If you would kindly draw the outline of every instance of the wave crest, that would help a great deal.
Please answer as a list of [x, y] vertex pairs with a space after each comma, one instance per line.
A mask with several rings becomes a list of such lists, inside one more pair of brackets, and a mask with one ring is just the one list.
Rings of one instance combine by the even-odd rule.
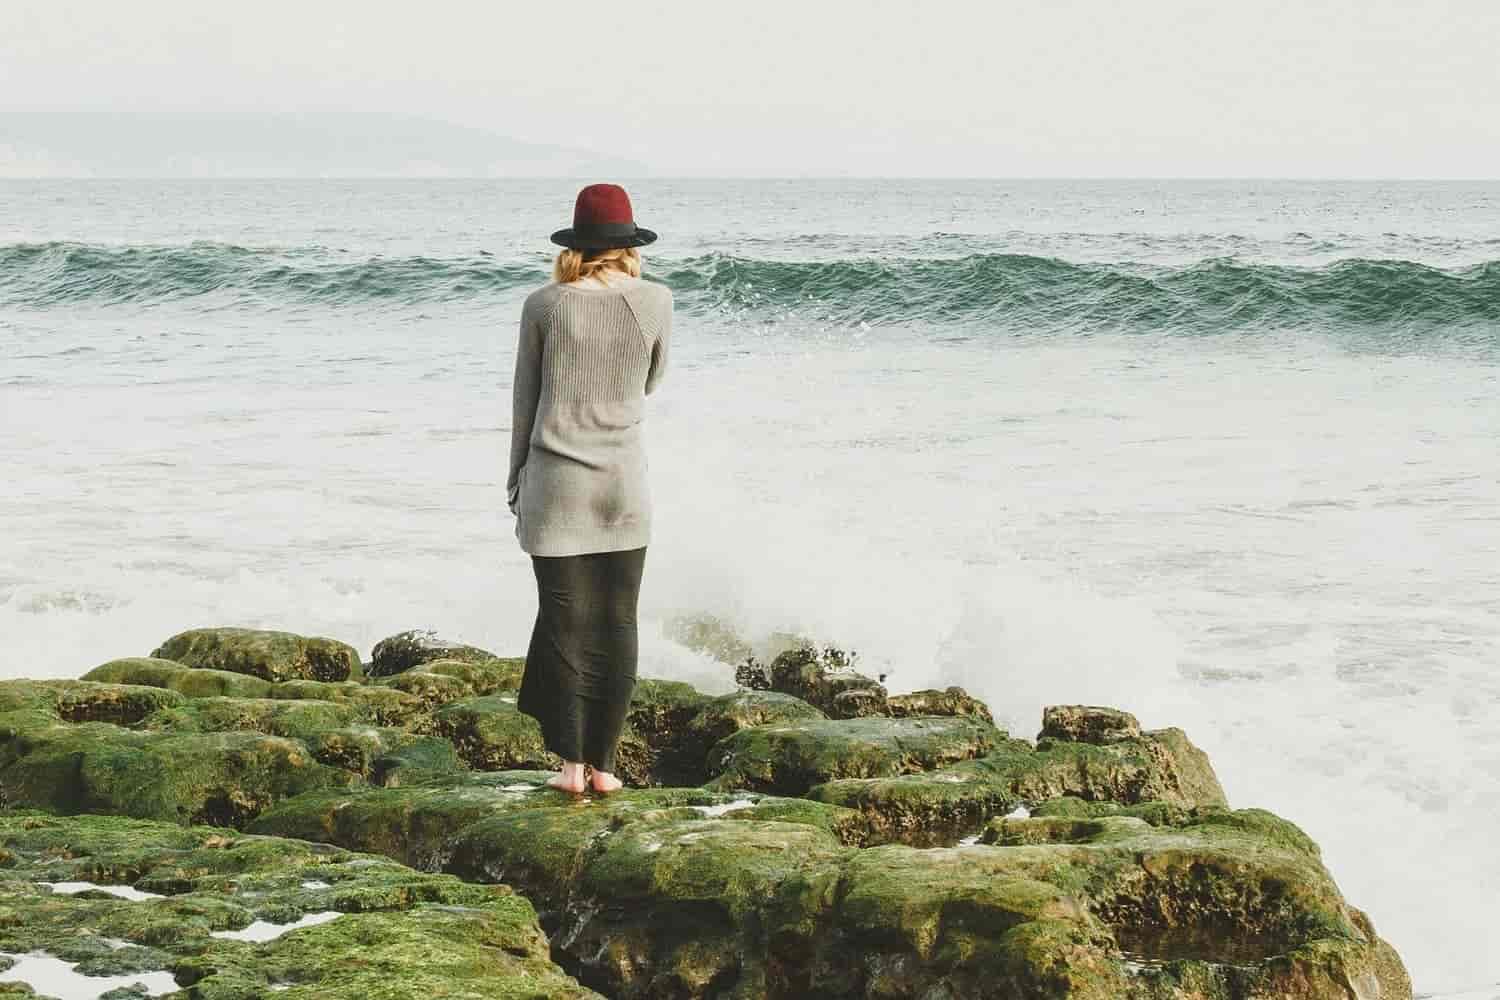
[[[1500, 260], [1450, 270], [1412, 261], [1353, 258], [1313, 268], [1216, 258], [1181, 267], [1071, 261], [1027, 254], [984, 253], [944, 259], [921, 258], [790, 261], [719, 254], [653, 262], [653, 275], [671, 285], [685, 310], [775, 319], [802, 316], [833, 323], [904, 325], [971, 323], [1007, 330], [1171, 330], [1201, 332], [1317, 327], [1500, 329]], [[87, 304], [150, 303], [202, 298], [205, 305], [257, 308], [383, 306], [495, 300], [547, 280], [544, 265], [500, 261], [483, 253], [464, 257], [362, 257], [319, 248], [254, 249], [210, 242], [168, 247], [109, 247], [75, 242], [0, 246], [0, 301], [39, 308]]]

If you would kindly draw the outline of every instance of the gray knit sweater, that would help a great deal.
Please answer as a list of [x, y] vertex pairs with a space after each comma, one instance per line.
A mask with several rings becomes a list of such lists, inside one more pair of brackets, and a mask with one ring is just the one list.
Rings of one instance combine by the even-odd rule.
[[671, 291], [663, 284], [642, 279], [627, 279], [605, 288], [550, 283], [526, 298], [521, 315], [513, 390], [513, 421], [507, 489], [508, 505], [517, 516], [516, 536], [523, 550], [533, 555], [554, 556], [633, 549], [649, 544], [651, 507], [642, 434], [645, 395], [653, 391], [667, 367], [673, 303]]

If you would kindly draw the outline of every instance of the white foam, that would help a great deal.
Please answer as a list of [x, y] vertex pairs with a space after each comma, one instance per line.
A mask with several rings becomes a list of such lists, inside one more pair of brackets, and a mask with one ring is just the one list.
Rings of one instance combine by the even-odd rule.
[[1022, 805], [1017, 807], [1011, 812], [1005, 815], [1003, 818], [1010, 819], [1025, 819], [1030, 818], [1030, 813], [1026, 806]]
[[82, 881], [67, 881], [63, 882], [42, 882], [37, 884], [50, 887], [56, 893], [69, 895], [91, 890], [99, 890], [128, 900], [137, 901], [164, 897], [160, 894], [146, 892], [122, 885], [104, 885]]
[[309, 880], [301, 882], [301, 888], [306, 889], [323, 889], [332, 888], [331, 883], [318, 880]]
[[295, 929], [327, 923], [343, 915], [340, 911], [326, 911], [305, 915], [292, 923], [280, 924], [257, 920], [243, 929], [212, 932], [212, 936], [217, 938], [255, 942], [264, 942], [273, 940]]
[[16, 962], [11, 968], [0, 973], [0, 981], [25, 983], [40, 994], [54, 997], [58, 1000], [95, 1000], [100, 994], [115, 989], [140, 984], [145, 986], [152, 997], [176, 991], [178, 986], [170, 973], [163, 971], [110, 976], [87, 976], [76, 971], [76, 965], [40, 952], [21, 955], [2, 953]]

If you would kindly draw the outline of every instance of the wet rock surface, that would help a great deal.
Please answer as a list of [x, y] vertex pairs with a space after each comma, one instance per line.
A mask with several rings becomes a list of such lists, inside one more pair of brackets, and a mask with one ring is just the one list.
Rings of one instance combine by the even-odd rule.
[[[173, 636], [153, 656], [111, 660], [77, 681], [0, 681], [0, 968], [39, 953], [76, 974], [170, 976], [177, 998], [449, 996], [1096, 998], [1100, 1000], [1409, 999], [1402, 962], [1337, 888], [1311, 838], [1263, 809], [1231, 809], [1208, 758], [1178, 728], [1144, 729], [1129, 712], [1101, 706], [1052, 706], [1034, 743], [997, 729], [988, 707], [959, 688], [892, 693], [841, 657], [786, 636], [762, 687], [713, 697], [676, 681], [640, 679], [621, 742], [619, 771], [631, 787], [608, 796], [571, 796], [544, 785], [557, 761], [542, 748], [538, 725], [514, 707], [524, 662], [412, 632], [392, 638], [370, 677], [313, 662], [349, 662], [349, 647], [287, 634], [210, 628]], [[716, 649], [739, 651], [727, 626], [700, 623], [695, 638]], [[109, 979], [118, 996], [139, 995], [125, 979]]]
[[802, 794], [815, 784], [842, 777], [870, 778], [914, 773], [979, 756], [1005, 739], [1005, 733], [982, 721], [959, 717], [913, 717], [898, 719], [877, 718], [809, 720], [748, 727], [716, 743], [709, 753], [710, 786], [717, 788], [745, 788], [784, 794]]
[[1107, 707], [1069, 705], [1071, 706], [1049, 706], [1044, 710], [1043, 727], [1037, 739], [1054, 739], [1098, 744], [1102, 745], [1123, 740], [1138, 739], [1141, 735], [1141, 725], [1132, 714]]
[[154, 658], [175, 661], [190, 666], [250, 675], [272, 682], [297, 679], [325, 681], [340, 681], [360, 676], [361, 660], [352, 646], [328, 638], [306, 637], [283, 631], [236, 628], [207, 628], [186, 631], [169, 638], [150, 655]]
[[392, 983], [411, 996], [597, 998], [551, 962], [547, 940], [528, 901], [501, 884], [468, 884], [452, 876], [421, 873], [384, 858], [301, 841], [250, 836], [231, 830], [95, 816], [62, 817], [0, 811], [0, 838], [10, 862], [0, 870], [0, 953], [15, 957], [39, 953], [68, 964], [75, 975], [154, 981], [168, 975], [178, 990], [171, 997], [211, 1000], [268, 996], [354, 998], [393, 996]]
[[476, 663], [496, 659], [495, 655], [485, 650], [443, 638], [431, 630], [409, 630], [381, 640], [372, 650], [369, 674], [376, 677], [396, 675], [426, 663], [439, 660]]

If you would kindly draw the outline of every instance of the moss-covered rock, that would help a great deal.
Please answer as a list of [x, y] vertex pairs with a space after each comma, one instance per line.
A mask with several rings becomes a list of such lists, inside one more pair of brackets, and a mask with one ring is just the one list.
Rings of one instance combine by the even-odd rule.
[[704, 756], [716, 743], [742, 730], [754, 727], [828, 718], [822, 711], [795, 696], [769, 691], [740, 691], [705, 699], [697, 713], [685, 724], [688, 737]]
[[191, 1000], [247, 1000], [268, 996], [300, 1000], [402, 1000], [413, 997], [442, 997], [457, 1000], [490, 1000], [497, 997], [537, 1000], [599, 998], [600, 994], [581, 986], [549, 960], [546, 936], [537, 925], [535, 912], [527, 901], [513, 895], [470, 906], [419, 904], [399, 913], [350, 913], [330, 923], [302, 929], [240, 954], [187, 961], [179, 965], [184, 977], [194, 980], [186, 996]]
[[769, 668], [771, 690], [795, 696], [817, 707], [830, 718], [842, 719], [889, 715], [886, 689], [879, 682], [852, 669], [852, 657], [831, 646], [821, 650], [809, 643], [786, 650], [775, 657]]
[[1091, 816], [1150, 802], [1159, 810], [1224, 809], [1228, 803], [1205, 755], [1178, 729], [1144, 732], [1138, 739], [1122, 739], [1103, 745], [1044, 739], [1035, 746], [1022, 740], [1000, 740], [982, 755], [947, 766], [891, 776], [841, 778], [821, 783], [806, 791], [809, 798], [859, 810], [866, 816], [874, 843], [896, 841], [920, 847], [948, 845], [979, 830], [992, 816], [1004, 815], [1020, 805], [1031, 806], [1068, 796], [1074, 801], [1109, 803]]
[[127, 726], [136, 724], [155, 712], [184, 705], [187, 700], [177, 693], [149, 686], [88, 681], [56, 680], [44, 681], [13, 680], [0, 682], [0, 719], [18, 712], [37, 720], [47, 716], [63, 723], [108, 722]]
[[[1261, 810], [1230, 810], [1206, 757], [1177, 729], [1143, 731], [1127, 712], [1092, 706], [1051, 707], [1035, 745], [995, 730], [983, 705], [956, 688], [883, 698], [888, 717], [827, 718], [817, 706], [785, 693], [751, 691], [711, 699], [675, 681], [638, 681], [617, 768], [631, 783], [711, 779], [705, 787], [650, 787], [575, 798], [544, 785], [556, 763], [513, 697], [524, 663], [477, 656], [429, 660], [373, 682], [262, 678], [148, 658], [109, 662], [82, 681], [0, 682], [0, 951], [38, 948], [101, 973], [174, 972], [187, 997], [336, 996], [575, 996], [586, 986], [617, 997], [1015, 997], [1021, 1000], [1228, 1000], [1411, 996], [1400, 960], [1334, 886], [1312, 841], [1294, 825]], [[321, 911], [346, 914], [260, 946], [216, 936], [259, 920], [283, 923]], [[844, 696], [847, 669], [822, 670], [805, 689], [840, 713], [865, 711]], [[40, 883], [76, 880], [125, 885], [162, 896], [132, 902], [99, 890], [66, 895]], [[115, 813], [170, 821], [16, 813], [18, 805], [62, 814]], [[247, 829], [252, 836], [191, 826], [205, 820]], [[346, 854], [351, 847], [403, 862]], [[549, 964], [544, 931], [562, 968]]]
[[1004, 780], [1029, 805], [1068, 794], [1088, 800], [1107, 800], [1129, 805], [1155, 800], [1189, 807], [1227, 805], [1225, 794], [1206, 755], [1178, 728], [1144, 731], [1138, 739], [1119, 739], [1103, 745], [1050, 739], [1038, 740], [1034, 750], [1019, 741], [1011, 741], [969, 766]]
[[256, 732], [162, 734], [132, 731], [103, 722], [24, 729], [0, 738], [0, 806], [39, 808], [61, 814], [98, 813], [181, 822], [239, 826], [275, 801], [313, 789], [349, 786], [358, 777], [317, 762], [303, 742]]
[[429, 630], [410, 630], [385, 638], [373, 647], [368, 674], [372, 677], [385, 677], [395, 675], [427, 663], [440, 660], [475, 663], [497, 659], [495, 654], [473, 646], [443, 639], [436, 632]]
[[274, 682], [298, 679], [326, 681], [342, 681], [361, 676], [360, 657], [353, 647], [333, 639], [302, 636], [282, 631], [236, 628], [207, 628], [190, 630], [171, 637], [150, 655], [154, 658], [176, 661], [191, 667], [220, 670], [251, 676]]
[[711, 699], [687, 683], [654, 678], [639, 678], [634, 686], [628, 716], [635, 729], [653, 745], [669, 744]]
[[461, 771], [465, 766], [451, 743], [445, 739], [414, 734], [398, 728], [369, 726], [352, 726], [318, 732], [305, 740], [315, 759], [322, 763], [358, 774], [373, 784], [394, 787], [411, 782]]
[[1064, 705], [1044, 708], [1043, 725], [1038, 740], [1054, 739], [1104, 745], [1110, 743], [1141, 738], [1142, 730], [1138, 721], [1133, 715], [1118, 709], [1098, 706]]
[[[187, 998], [248, 1000], [272, 995], [357, 1000], [425, 995], [468, 998], [594, 997], [552, 963], [532, 905], [503, 885], [468, 885], [450, 876], [419, 873], [393, 862], [324, 845], [108, 817], [46, 817], [0, 813], [0, 841], [18, 862], [0, 876], [0, 952], [43, 952], [75, 964], [82, 974], [126, 976], [157, 971], [173, 975]], [[325, 923], [289, 930], [262, 944], [230, 937], [254, 921], [287, 925], [314, 913], [334, 918]], [[77, 881], [126, 886], [157, 896], [131, 900], [99, 890], [64, 894], [48, 884]]]
[[339, 682], [289, 681], [270, 685], [265, 697], [280, 700], [299, 700], [332, 702], [354, 708], [358, 719], [382, 726], [399, 727], [418, 732], [431, 728], [430, 707], [420, 699], [404, 692], [352, 681]]
[[373, 683], [380, 688], [399, 691], [419, 700], [425, 705], [434, 707], [463, 699], [518, 690], [524, 669], [524, 659], [489, 659], [468, 661], [452, 659], [431, 660], [392, 675], [378, 678]]
[[358, 719], [361, 713], [353, 706], [327, 701], [208, 697], [183, 701], [179, 704], [159, 710], [140, 722], [143, 730], [193, 733], [253, 731], [307, 741], [321, 733], [347, 726]]
[[445, 705], [434, 713], [435, 733], [450, 740], [467, 765], [477, 770], [540, 769], [561, 767], [560, 759], [545, 748], [540, 726], [536, 720], [517, 710], [515, 697], [510, 695], [490, 695]]
[[[1353, 995], [1410, 997], [1411, 984], [1387, 945], [1378, 939], [1366, 915], [1347, 904], [1321, 863], [1315, 844], [1295, 825], [1262, 810], [1215, 811], [1161, 829], [1135, 817], [996, 819], [981, 838], [989, 843], [1032, 844], [1001, 852], [1012, 866], [1026, 869], [1080, 897], [1109, 929], [1117, 948], [1138, 960], [1134, 985], [1142, 996], [1173, 995], [1155, 992], [1190, 980], [1202, 981], [1208, 997], [1269, 996], [1304, 998]], [[1028, 825], [1043, 828], [1039, 836], [1025, 834]]]
[[[327, 701], [358, 706], [361, 719], [380, 725], [420, 728], [430, 724], [429, 703], [423, 699], [386, 686], [369, 685], [355, 681], [336, 681], [292, 680], [274, 683], [249, 675], [220, 670], [192, 668], [173, 661], [149, 658], [128, 658], [108, 662], [86, 674], [83, 680], [156, 687], [177, 692], [189, 698], [234, 698]], [[462, 697], [471, 689], [456, 684], [456, 697]]]
[[706, 778], [703, 766], [704, 747], [689, 729], [689, 723], [711, 699], [687, 683], [651, 678], [639, 678], [634, 688], [627, 716], [626, 732], [622, 737], [617, 755], [616, 772], [635, 785], [670, 786], [697, 785]]
[[[772, 821], [744, 822], [701, 818], [660, 823], [632, 822], [602, 838], [582, 855], [576, 877], [581, 890], [568, 908], [563, 939], [570, 942], [564, 966], [603, 992], [614, 996], [711, 995], [718, 992], [741, 996], [790, 995], [778, 986], [768, 951], [789, 955], [816, 939], [827, 901], [836, 891], [841, 863], [850, 851], [827, 833], [812, 826]], [[645, 953], [657, 957], [648, 969], [640, 968], [634, 957]], [[809, 977], [799, 995], [812, 995], [817, 986]]]
[[971, 716], [992, 724], [994, 720], [987, 706], [981, 701], [971, 696], [961, 687], [951, 686], [944, 689], [926, 689], [887, 697], [887, 710], [892, 717], [924, 716]]
[[385, 855], [422, 870], [437, 870], [447, 862], [459, 831], [497, 811], [519, 808], [532, 797], [567, 799], [566, 794], [545, 787], [546, 771], [496, 775], [505, 783], [446, 786], [409, 786], [304, 794], [263, 812], [248, 828], [253, 833], [318, 841]]
[[975, 770], [946, 768], [892, 777], [836, 779], [816, 785], [807, 791], [807, 798], [856, 810], [864, 816], [871, 844], [897, 842], [919, 847], [950, 845], [980, 829], [992, 816], [1007, 814], [1023, 801], [1007, 784]]
[[175, 661], [147, 657], [117, 659], [104, 664], [84, 675], [84, 680], [153, 686], [172, 690], [191, 698], [220, 696], [253, 698], [268, 697], [277, 685], [258, 677], [223, 670], [195, 669]]
[[721, 789], [745, 788], [785, 795], [801, 795], [814, 785], [841, 777], [883, 777], [920, 771], [982, 755], [1004, 740], [1004, 733], [977, 719], [962, 717], [918, 717], [901, 719], [871, 718], [832, 720], [808, 720], [753, 727], [733, 734], [712, 747], [707, 762], [709, 772], [715, 776], [708, 786]]
[[1178, 825], [1214, 812], [1223, 812], [1227, 808], [1221, 805], [1187, 806], [1181, 804], [1149, 801], [1129, 805], [1105, 800], [1090, 801], [1068, 795], [1045, 801], [1030, 808], [1030, 816], [1039, 818], [1091, 819], [1117, 815], [1130, 816], [1144, 820], [1154, 826]]
[[[580, 801], [542, 786], [546, 772], [456, 775], [448, 785], [301, 795], [261, 814], [254, 829], [374, 850], [467, 879], [511, 883], [535, 902], [561, 964], [586, 984], [610, 996], [982, 996], [1106, 1000], [1240, 1000], [1254, 996], [1313, 1000], [1343, 977], [1384, 998], [1411, 996], [1398, 959], [1334, 887], [1309, 840], [1291, 824], [1259, 810], [1174, 812], [1178, 825], [1154, 827], [1134, 816], [1044, 817], [1026, 822], [1046, 834], [1013, 836], [1018, 821], [995, 819], [983, 835], [994, 843], [922, 850], [898, 844], [862, 849], [858, 813], [802, 800], [694, 789], [641, 789]], [[1103, 811], [1077, 799], [1068, 808]], [[1015, 846], [998, 844], [1003, 830]]]
[[[250, 832], [325, 842], [388, 855], [420, 869], [434, 870], [448, 865], [460, 833], [484, 818], [546, 810], [559, 832], [573, 825], [584, 838], [600, 830], [594, 819], [607, 828], [642, 819], [655, 821], [712, 817], [735, 821], [773, 820], [817, 827], [845, 844], [857, 844], [866, 836], [857, 813], [805, 800], [687, 788], [626, 789], [605, 797], [587, 797], [581, 801], [545, 785], [551, 771], [507, 771], [448, 775], [429, 784], [387, 788], [354, 788], [340, 792], [308, 793], [286, 801], [262, 813], [249, 827]], [[475, 865], [494, 864], [494, 858], [481, 862], [474, 853], [455, 870], [472, 873]], [[573, 835], [558, 833], [565, 841]], [[501, 878], [496, 868], [490, 877]]]

